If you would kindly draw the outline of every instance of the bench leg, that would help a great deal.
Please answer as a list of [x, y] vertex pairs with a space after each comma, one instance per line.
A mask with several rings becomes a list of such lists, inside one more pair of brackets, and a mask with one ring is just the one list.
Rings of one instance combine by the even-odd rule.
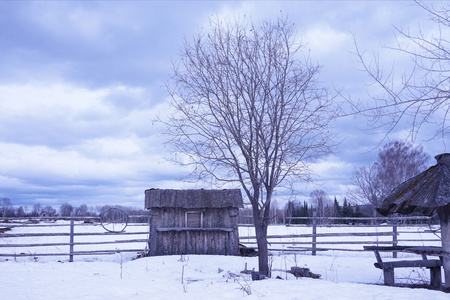
[[434, 267], [430, 268], [430, 284], [433, 289], [441, 289], [442, 283], [441, 271], [441, 267]]
[[388, 286], [393, 286], [395, 285], [394, 276], [394, 269], [392, 268], [385, 268], [384, 270], [383, 268], [384, 278], [384, 284]]

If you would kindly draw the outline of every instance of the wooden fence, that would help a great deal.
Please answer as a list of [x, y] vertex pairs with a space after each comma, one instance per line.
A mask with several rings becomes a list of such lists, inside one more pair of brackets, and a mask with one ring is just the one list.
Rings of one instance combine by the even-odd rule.
[[[427, 217], [368, 218], [287, 218], [289, 223], [284, 225], [278, 225], [278, 227], [285, 227], [284, 234], [271, 234], [271, 230], [277, 226], [269, 226], [269, 231], [267, 237], [270, 251], [302, 251], [311, 252], [312, 255], [316, 255], [318, 251], [364, 251], [363, 245], [417, 245], [440, 246], [440, 238], [439, 227], [434, 219]], [[245, 245], [251, 247], [256, 247], [256, 237], [252, 235], [252, 231], [247, 229], [240, 232], [240, 242]], [[306, 224], [288, 224], [294, 219], [307, 221]], [[392, 256], [397, 257], [397, 253], [395, 251]]]
[[[128, 223], [126, 229], [122, 232], [110, 232], [104, 229], [101, 225], [98, 217], [50, 218], [6, 218], [0, 219], [0, 257], [11, 257], [15, 258], [22, 257], [62, 256], [69, 257], [70, 263], [76, 255], [108, 255], [117, 253], [128, 252], [140, 253], [144, 252], [149, 239], [148, 223]], [[137, 216], [128, 216], [131, 220], [136, 219], [141, 219], [148, 216], [135, 215]]]
[[[130, 223], [124, 232], [107, 232], [99, 223], [97, 218], [14, 218], [9, 219], [0, 219], [0, 257], [23, 257], [58, 256], [69, 257], [69, 261], [73, 261], [74, 256], [81, 255], [105, 255], [125, 252], [140, 253], [145, 252], [149, 239], [149, 223]], [[336, 224], [326, 223], [309, 218], [309, 224], [290, 224], [269, 226], [268, 236], [269, 250], [274, 251], [301, 251], [310, 252], [315, 255], [320, 251], [363, 251], [363, 245], [415, 245], [440, 246], [439, 226], [434, 223], [432, 219], [421, 217], [403, 218], [351, 218], [351, 224]], [[240, 242], [246, 246], [256, 248], [256, 239], [253, 226], [239, 226], [240, 234]]]

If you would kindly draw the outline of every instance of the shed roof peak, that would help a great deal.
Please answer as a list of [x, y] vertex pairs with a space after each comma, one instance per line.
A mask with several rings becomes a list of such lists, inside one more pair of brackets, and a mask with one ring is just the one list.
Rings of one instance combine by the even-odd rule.
[[450, 153], [444, 153], [442, 154], [436, 155], [435, 158], [438, 164], [443, 164], [450, 165]]

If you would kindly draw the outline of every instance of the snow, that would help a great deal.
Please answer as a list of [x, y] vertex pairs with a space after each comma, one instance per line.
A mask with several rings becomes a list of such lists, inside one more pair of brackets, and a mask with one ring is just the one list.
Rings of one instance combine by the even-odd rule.
[[[257, 269], [258, 261], [256, 257], [249, 257], [185, 255], [165, 256], [134, 259], [137, 254], [127, 253], [99, 256], [75, 256], [74, 262], [68, 262], [68, 257], [40, 257], [36, 260], [32, 257], [2, 259], [0, 263], [0, 299], [145, 299], [338, 299], [449, 299], [449, 295], [442, 292], [419, 288], [387, 287], [383, 285], [382, 271], [374, 267], [375, 258], [372, 252], [323, 251], [314, 256], [307, 252], [290, 253], [286, 252], [273, 253], [271, 257], [272, 278], [253, 282], [250, 274], [240, 273], [244, 270]], [[427, 269], [413, 268], [395, 269], [396, 282], [411, 283], [429, 282], [429, 273]], [[303, 278], [296, 278], [287, 271], [293, 266], [306, 267], [316, 274], [321, 274], [321, 279]], [[269, 234], [278, 234], [295, 231], [306, 231], [306, 227], [287, 228], [282, 226], [274, 226], [269, 230]], [[0, 239], [0, 243], [20, 243], [16, 238]], [[251, 235], [251, 228], [240, 228], [242, 236]], [[101, 231], [99, 226], [85, 226], [83, 230]], [[18, 232], [27, 228], [14, 228], [9, 234]], [[48, 237], [46, 242], [59, 239], [62, 237]], [[51, 230], [43, 227], [37, 230]], [[340, 231], [349, 230], [347, 226]], [[330, 228], [334, 232], [340, 229]], [[53, 248], [46, 251], [53, 253]]]

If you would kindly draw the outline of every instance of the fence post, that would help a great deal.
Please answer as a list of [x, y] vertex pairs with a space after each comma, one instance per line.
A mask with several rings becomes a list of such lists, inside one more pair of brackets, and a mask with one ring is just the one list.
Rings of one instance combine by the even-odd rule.
[[[394, 247], [398, 245], [398, 239], [397, 237], [398, 235], [397, 220], [394, 221], [393, 230], [393, 240], [392, 244]], [[393, 251], [393, 258], [397, 258], [397, 251]]]
[[317, 222], [316, 215], [317, 215], [316, 211], [313, 212], [312, 227], [312, 235], [313, 233], [312, 240], [312, 255], [315, 256], [316, 254], [316, 238], [317, 228], [316, 224]]
[[70, 241], [69, 258], [69, 262], [73, 262], [73, 258], [74, 240], [74, 220], [75, 219], [71, 218], [70, 223]]

